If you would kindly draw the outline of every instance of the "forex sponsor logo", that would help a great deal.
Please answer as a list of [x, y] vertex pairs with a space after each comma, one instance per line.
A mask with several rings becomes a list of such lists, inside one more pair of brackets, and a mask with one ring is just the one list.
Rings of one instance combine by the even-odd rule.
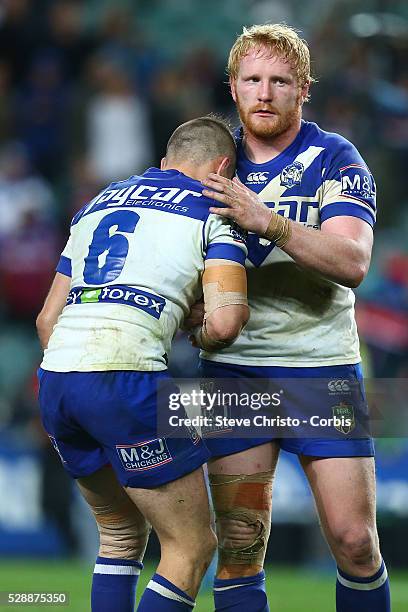
[[166, 303], [165, 299], [142, 290], [133, 287], [120, 285], [113, 285], [108, 287], [96, 288], [72, 288], [67, 299], [67, 305], [91, 303], [118, 303], [138, 308], [158, 319], [159, 319]]
[[251, 184], [262, 184], [266, 183], [269, 179], [269, 172], [252, 172], [247, 175], [246, 183]]
[[173, 457], [168, 449], [166, 440], [163, 438], [157, 438], [132, 445], [117, 445], [116, 450], [120, 461], [125, 470], [130, 471], [144, 471], [156, 468], [173, 461]]

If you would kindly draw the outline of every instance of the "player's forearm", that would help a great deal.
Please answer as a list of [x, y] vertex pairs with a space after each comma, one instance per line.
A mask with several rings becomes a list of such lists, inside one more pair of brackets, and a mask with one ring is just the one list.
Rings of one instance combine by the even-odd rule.
[[36, 320], [36, 325], [39, 338], [43, 349], [47, 347], [53, 329], [65, 305], [70, 288], [71, 278], [65, 275], [57, 272], [45, 301], [44, 305]]
[[341, 235], [329, 234], [307, 228], [297, 222], [291, 222], [291, 237], [282, 249], [294, 259], [296, 263], [342, 285], [353, 288], [359, 286], [368, 271], [369, 261], [366, 251], [358, 241]]
[[41, 345], [44, 350], [46, 349], [48, 345], [49, 339], [53, 330], [56, 320], [51, 319], [45, 315], [41, 312], [38, 316], [36, 320], [36, 324], [37, 332]]
[[249, 319], [249, 309], [247, 305], [226, 305], [226, 306], [218, 308], [204, 320], [202, 326], [196, 330], [195, 337], [195, 345], [201, 348], [208, 352], [217, 352], [233, 344], [239, 335]]
[[204, 321], [205, 325], [205, 331], [207, 336], [211, 341], [224, 343], [228, 345], [232, 344], [239, 335], [249, 319], [249, 309], [247, 305], [228, 305], [217, 309]]

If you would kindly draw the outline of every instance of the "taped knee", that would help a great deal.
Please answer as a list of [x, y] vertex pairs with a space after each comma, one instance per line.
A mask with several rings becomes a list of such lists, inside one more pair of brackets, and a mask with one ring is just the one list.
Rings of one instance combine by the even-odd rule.
[[142, 561], [150, 532], [150, 526], [130, 500], [123, 499], [113, 504], [92, 508], [97, 524], [100, 536], [100, 555], [112, 558], [128, 559]]
[[221, 565], [251, 565], [262, 566], [264, 561], [271, 523], [272, 484], [273, 476], [272, 472], [264, 472], [252, 475], [210, 475], [210, 481], [216, 518], [217, 532], [219, 543], [219, 560]]

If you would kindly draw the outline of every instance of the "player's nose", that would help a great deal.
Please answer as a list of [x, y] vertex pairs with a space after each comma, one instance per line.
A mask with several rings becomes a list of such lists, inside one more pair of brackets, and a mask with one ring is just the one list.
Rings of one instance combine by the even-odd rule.
[[258, 99], [263, 102], [267, 102], [272, 100], [273, 98], [273, 89], [270, 83], [266, 81], [260, 81], [259, 83], [258, 94]]

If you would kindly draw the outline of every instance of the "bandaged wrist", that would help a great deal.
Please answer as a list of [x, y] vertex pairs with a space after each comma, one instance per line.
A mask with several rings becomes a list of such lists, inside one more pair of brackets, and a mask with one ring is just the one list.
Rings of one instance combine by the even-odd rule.
[[272, 211], [271, 212], [271, 217], [267, 228], [264, 234], [264, 237], [273, 242], [280, 248], [286, 245], [290, 238], [292, 234], [292, 230], [291, 223], [287, 218], [280, 215]]

